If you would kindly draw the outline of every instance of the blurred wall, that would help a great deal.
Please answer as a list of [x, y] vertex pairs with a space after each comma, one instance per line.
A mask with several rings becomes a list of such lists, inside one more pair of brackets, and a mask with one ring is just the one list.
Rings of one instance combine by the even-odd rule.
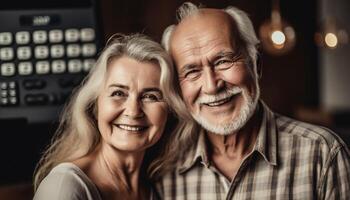
[[[322, 108], [332, 113], [345, 112], [345, 111], [350, 112], [350, 45], [349, 43], [334, 49], [329, 49], [321, 48], [319, 53], [320, 55], [319, 59], [320, 67], [320, 88], [321, 104]], [[349, 35], [350, 27], [350, 0], [336, 0], [332, 1], [328, 0], [322, 0], [322, 4], [319, 8], [320, 12], [319, 13], [321, 21], [325, 20], [326, 16], [333, 16], [337, 19], [338, 25], [348, 31]]]

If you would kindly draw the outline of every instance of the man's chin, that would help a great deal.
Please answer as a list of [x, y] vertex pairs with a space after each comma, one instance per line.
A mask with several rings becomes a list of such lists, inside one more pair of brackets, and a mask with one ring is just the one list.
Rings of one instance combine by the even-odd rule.
[[240, 130], [244, 125], [245, 124], [242, 119], [236, 119], [230, 122], [226, 123], [214, 123], [202, 117], [199, 117], [193, 116], [197, 123], [201, 125], [204, 129], [215, 134], [222, 135], [229, 135], [234, 133]]
[[[219, 120], [220, 116], [217, 117], [212, 120], [210, 119], [204, 118], [203, 115], [198, 114], [194, 115], [195, 114], [192, 115], [196, 122], [201, 125], [204, 129], [210, 132], [220, 135], [228, 135], [233, 134], [237, 132], [244, 127], [255, 111], [256, 107], [256, 103], [251, 102], [253, 101], [247, 101], [249, 102], [245, 102], [245, 104], [241, 109], [238, 114], [238, 116], [236, 116], [231, 120], [226, 120], [227, 122], [221, 122], [225, 120]], [[217, 121], [222, 121], [220, 122], [222, 123], [217, 123]]]

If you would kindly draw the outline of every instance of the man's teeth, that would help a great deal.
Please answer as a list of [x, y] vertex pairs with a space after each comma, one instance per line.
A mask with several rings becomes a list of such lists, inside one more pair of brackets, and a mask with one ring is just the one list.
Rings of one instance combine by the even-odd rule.
[[145, 127], [141, 126], [135, 126], [121, 125], [116, 125], [120, 128], [128, 131], [140, 131], [145, 129]]
[[206, 105], [211, 106], [218, 106], [223, 104], [227, 102], [231, 99], [231, 97], [229, 98], [223, 99], [215, 102], [207, 103], [206, 104]]

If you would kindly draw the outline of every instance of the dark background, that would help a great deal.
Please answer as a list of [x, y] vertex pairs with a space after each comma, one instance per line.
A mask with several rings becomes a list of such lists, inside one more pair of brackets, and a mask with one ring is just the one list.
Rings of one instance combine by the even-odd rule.
[[[301, 105], [316, 107], [318, 106], [318, 93], [317, 48], [314, 42], [314, 35], [316, 27], [316, 16], [317, 0], [312, 0], [304, 1], [299, 0], [295, 1], [281, 1], [281, 8], [282, 16], [293, 25], [296, 31], [297, 42], [295, 48], [289, 54], [282, 56], [271, 56], [263, 52], [263, 76], [261, 81], [262, 93], [262, 98], [276, 111], [289, 115], [293, 115], [294, 109]], [[158, 41], [160, 41], [163, 30], [170, 24], [175, 22], [175, 9], [185, 1], [171, 1], [149, 0], [144, 1], [130, 0], [122, 0], [114, 1], [106, 0], [102, 3], [104, 27], [106, 38], [116, 32], [132, 33], [135, 32], [142, 32], [149, 35]], [[223, 0], [205, 0], [203, 1], [191, 1], [197, 4], [202, 3], [207, 7], [220, 8], [224, 8], [231, 5], [236, 6], [248, 13], [254, 24], [256, 31], [264, 21], [270, 17], [271, 1], [267, 0], [237, 0], [233, 1]]]
[[[261, 87], [262, 99], [275, 111], [288, 116], [326, 126], [338, 132], [348, 142], [347, 130], [350, 121], [347, 114], [347, 110], [342, 111], [342, 116], [335, 113], [324, 112], [320, 105], [319, 56], [319, 49], [314, 42], [314, 34], [317, 28], [319, 0], [294, 0], [292, 1], [280, 1], [282, 17], [290, 23], [296, 31], [297, 42], [295, 48], [286, 55], [278, 56], [269, 55], [262, 50], [263, 75], [260, 83]], [[32, 173], [41, 153], [49, 142], [55, 127], [55, 123], [27, 126], [24, 122], [0, 121], [1, 129], [7, 131], [1, 131], [1, 159], [0, 184], [5, 187], [9, 185], [30, 184], [32, 180]], [[160, 41], [163, 30], [169, 25], [175, 22], [175, 9], [185, 1], [179, 0], [101, 0], [100, 5], [102, 28], [106, 39], [116, 32], [127, 33], [141, 32], [150, 36], [157, 41]], [[236, 6], [248, 13], [252, 20], [256, 31], [264, 21], [270, 17], [271, 7], [271, 0], [203, 0], [193, 2], [198, 5], [200, 3], [212, 8], [224, 8], [228, 6]]]

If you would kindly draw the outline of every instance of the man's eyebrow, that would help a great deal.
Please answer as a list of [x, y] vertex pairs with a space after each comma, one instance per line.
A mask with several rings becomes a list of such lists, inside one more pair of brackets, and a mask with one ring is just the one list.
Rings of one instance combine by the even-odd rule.
[[213, 60], [215, 60], [225, 57], [233, 57], [237, 55], [239, 55], [239, 54], [238, 52], [226, 51], [222, 51], [218, 53], [213, 56]]
[[197, 67], [197, 65], [195, 64], [187, 64], [183, 66], [180, 71], [180, 74], [190, 70]]
[[110, 84], [108, 87], [108, 88], [115, 87], [126, 89], [128, 90], [130, 88], [128, 86], [120, 84]]

